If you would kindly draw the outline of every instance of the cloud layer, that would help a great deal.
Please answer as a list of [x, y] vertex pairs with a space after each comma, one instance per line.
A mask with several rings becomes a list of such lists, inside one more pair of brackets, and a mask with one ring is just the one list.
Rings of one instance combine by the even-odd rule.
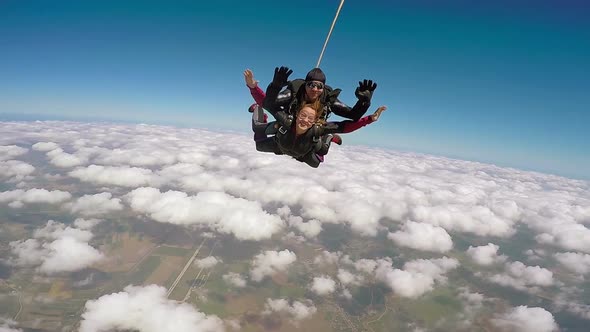
[[[288, 157], [256, 152], [249, 135], [143, 125], [63, 123], [59, 122], [0, 123], [0, 180], [4, 185], [0, 204], [16, 209], [32, 204], [50, 204], [75, 217], [117, 218], [122, 215], [138, 222], [149, 220], [200, 229], [211, 237], [222, 235], [238, 241], [259, 241], [261, 252], [252, 258], [250, 270], [241, 274], [225, 270], [222, 279], [233, 287], [245, 288], [248, 280], [258, 282], [277, 273], [286, 273], [292, 265], [314, 266], [322, 271], [309, 276], [308, 290], [317, 295], [350, 297], [354, 287], [375, 282], [385, 284], [396, 296], [417, 298], [444, 284], [465, 256], [484, 268], [475, 275], [483, 280], [529, 292], [561, 284], [572, 275], [577, 282], [590, 272], [590, 186], [589, 182], [477, 163], [418, 154], [336, 145], [320, 168], [312, 169]], [[54, 223], [37, 230], [29, 239], [12, 242], [10, 246], [13, 264], [34, 267], [45, 275], [86, 268], [103, 255], [89, 244], [95, 222], [86, 219], [71, 226]], [[332, 225], [353, 237], [363, 237], [366, 244], [384, 239], [400, 253], [398, 257], [350, 257], [344, 252], [321, 252], [317, 257], [299, 259], [291, 246], [269, 251], [265, 241], [280, 239], [286, 243], [321, 245]], [[527, 317], [537, 313], [546, 326], [553, 328], [545, 312], [521, 307], [497, 318], [498, 327], [527, 329]], [[288, 313], [294, 317], [306, 317], [317, 309], [306, 300], [278, 299], [266, 303], [266, 311]], [[511, 258], [501, 244], [511, 241], [516, 234], [532, 240], [525, 257]], [[142, 315], [135, 326], [116, 316], [94, 329], [128, 328], [141, 329], [149, 318]], [[160, 291], [131, 288], [124, 291], [128, 300], [116, 303], [133, 308], [134, 298]], [[588, 311], [584, 304], [571, 301], [564, 309], [584, 315]], [[195, 263], [205, 268], [224, 263], [212, 257]], [[461, 252], [455, 249], [472, 240], [476, 244]], [[161, 298], [162, 308], [175, 307]], [[67, 254], [74, 251], [81, 253], [78, 258]], [[572, 290], [563, 297], [576, 297]], [[158, 294], [144, 296], [156, 300]], [[106, 312], [95, 308], [86, 312]], [[200, 325], [198, 318], [191, 327]]]
[[[310, 238], [316, 238], [322, 231], [322, 223], [344, 224], [359, 235], [373, 237], [388, 227], [387, 222], [398, 222], [403, 226], [389, 236], [396, 244], [417, 250], [445, 252], [452, 249], [452, 236], [456, 233], [507, 238], [515, 235], [519, 222], [535, 232], [538, 243], [552, 245], [568, 251], [590, 253], [590, 230], [587, 226], [590, 219], [590, 195], [588, 182], [464, 161], [418, 154], [350, 147], [334, 147], [324, 165], [313, 170], [287, 157], [255, 152], [249, 136], [192, 129], [183, 129], [143, 125], [132, 126], [122, 125], [37, 122], [33, 123], [0, 123], [2, 159], [0, 163], [0, 174], [5, 181], [15, 183], [37, 177], [36, 167], [18, 159], [37, 154], [44, 155], [59, 175], [98, 187], [96, 192], [67, 206], [72, 212], [88, 216], [105, 214], [123, 209], [118, 203], [127, 203], [133, 211], [144, 214], [157, 221], [187, 225], [192, 224], [209, 227], [218, 232], [232, 234], [242, 240], [265, 240], [287, 226]], [[285, 206], [298, 215], [276, 213], [269, 206]], [[128, 191], [124, 197], [114, 196], [115, 192]], [[96, 210], [89, 209], [90, 204], [98, 204]], [[276, 173], [277, 164], [282, 170]]]

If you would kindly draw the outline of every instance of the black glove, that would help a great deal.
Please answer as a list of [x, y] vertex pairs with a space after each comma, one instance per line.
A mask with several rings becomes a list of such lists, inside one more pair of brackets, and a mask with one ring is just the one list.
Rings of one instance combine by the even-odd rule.
[[362, 81], [359, 81], [359, 88], [358, 86], [355, 92], [356, 97], [361, 101], [366, 102], [370, 102], [373, 93], [377, 86], [378, 85], [371, 80], [366, 80], [366, 79]]
[[287, 85], [289, 76], [293, 71], [287, 67], [281, 66], [280, 68], [278, 67], [275, 68], [274, 75], [272, 83], [274, 85], [282, 87], [286, 85]]

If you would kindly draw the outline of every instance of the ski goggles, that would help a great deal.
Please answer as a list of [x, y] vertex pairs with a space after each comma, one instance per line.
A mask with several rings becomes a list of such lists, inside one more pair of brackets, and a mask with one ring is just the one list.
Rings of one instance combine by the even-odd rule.
[[306, 82], [306, 86], [311, 89], [323, 90], [324, 86], [324, 84], [320, 82], [312, 81], [308, 81], [310, 82]]

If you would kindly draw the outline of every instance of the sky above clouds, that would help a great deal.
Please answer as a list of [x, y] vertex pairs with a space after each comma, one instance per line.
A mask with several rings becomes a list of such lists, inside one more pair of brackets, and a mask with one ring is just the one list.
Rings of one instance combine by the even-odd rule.
[[[344, 145], [361, 144], [472, 160], [590, 179], [590, 137], [585, 124], [589, 122], [589, 100], [590, 12], [586, 1], [450, 1], [378, 0], [369, 2], [349, 1], [344, 4], [321, 64], [330, 85], [343, 89], [340, 97], [346, 104], [355, 104], [354, 90], [360, 79], [372, 79], [378, 83], [371, 108], [387, 104], [388, 109], [376, 124], [346, 136]], [[0, 119], [50, 120], [54, 119], [99, 120], [249, 131], [250, 122], [245, 111], [252, 101], [241, 77], [244, 69], [251, 67], [263, 88], [271, 81], [274, 67], [284, 65], [294, 68], [293, 77], [302, 77], [315, 66], [339, 1], [301, 0], [288, 11], [269, 0], [250, 1], [226, 0], [219, 3], [178, 0], [127, 1], [103, 0], [74, 1], [60, 0], [49, 3], [34, 1], [1, 1], [0, 11], [0, 73]], [[72, 166], [84, 161], [57, 150], [53, 162]], [[137, 155], [138, 164], [154, 162]], [[125, 158], [122, 151], [111, 158]]]
[[[10, 263], [17, 268], [27, 268], [45, 276], [82, 270], [106, 257], [92, 242], [92, 230], [101, 220], [123, 212], [156, 222], [196, 228], [213, 235], [231, 236], [234, 240], [262, 242], [280, 238], [317, 243], [330, 226], [339, 225], [366, 242], [382, 238], [387, 244], [419, 253], [420, 258], [376, 256], [351, 258], [346, 252], [318, 251], [312, 261], [319, 271], [309, 274], [306, 289], [317, 298], [351, 297], [351, 290], [362, 285], [381, 284], [401, 298], [416, 299], [448, 284], [450, 277], [464, 266], [484, 266], [475, 276], [483, 282], [533, 294], [552, 290], [561, 296], [555, 307], [526, 306], [510, 308], [494, 317], [496, 326], [553, 331], [556, 323], [553, 313], [563, 310], [581, 317], [590, 317], [590, 306], [574, 291], [557, 290], [565, 284], [574, 290], [590, 271], [590, 182], [437, 156], [364, 147], [334, 146], [321, 167], [315, 170], [286, 156], [256, 153], [249, 135], [188, 128], [100, 123], [56, 122], [0, 122], [0, 175], [4, 190], [0, 191], [0, 206], [11, 211], [49, 206], [78, 219], [70, 226], [59, 220], [48, 221], [31, 232], [31, 237], [10, 243]], [[153, 286], [135, 286], [88, 301], [83, 318], [84, 332], [117, 327], [149, 331], [151, 315], [166, 315], [187, 321], [186, 329], [202, 328], [214, 330], [236, 324], [166, 300], [166, 289]], [[225, 273], [222, 278], [229, 288], [240, 289], [266, 282], [277, 274], [286, 273], [303, 261], [294, 251], [280, 247], [262, 249], [251, 257], [247, 271]], [[296, 299], [268, 298], [263, 311], [280, 313], [295, 324], [316, 314], [319, 305], [310, 297]], [[530, 247], [515, 257], [506, 246], [518, 236], [530, 237]], [[461, 298], [473, 308], [491, 299], [465, 289]], [[195, 260], [197, 266], [211, 270], [227, 264], [220, 257]], [[134, 321], [109, 309], [110, 305], [133, 313]], [[136, 309], [141, 300], [151, 303], [147, 312]], [[158, 331], [168, 331], [170, 322], [162, 321]], [[475, 243], [464, 248], [461, 242], [466, 237]], [[465, 321], [470, 321], [470, 311], [463, 312]]]

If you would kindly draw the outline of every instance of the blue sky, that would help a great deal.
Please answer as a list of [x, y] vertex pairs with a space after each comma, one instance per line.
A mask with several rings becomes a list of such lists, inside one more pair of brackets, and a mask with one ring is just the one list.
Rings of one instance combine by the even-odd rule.
[[[330, 85], [343, 89], [340, 99], [349, 104], [355, 103], [354, 90], [360, 79], [371, 78], [379, 84], [374, 96], [372, 110], [381, 104], [390, 107], [379, 122], [344, 137], [344, 144], [359, 144], [434, 154], [590, 179], [590, 59], [590, 6], [582, 1], [503, 1], [480, 3], [469, 1], [349, 1], [345, 3], [322, 62]], [[247, 132], [250, 124], [246, 108], [252, 102], [241, 75], [245, 68], [251, 68], [264, 87], [269, 83], [275, 66], [286, 65], [294, 69], [294, 77], [302, 77], [315, 65], [339, 0], [301, 1], [288, 7], [275, 1], [8, 1], [0, 1], [0, 118], [57, 119], [95, 120], [99, 119], [226, 129]]]

